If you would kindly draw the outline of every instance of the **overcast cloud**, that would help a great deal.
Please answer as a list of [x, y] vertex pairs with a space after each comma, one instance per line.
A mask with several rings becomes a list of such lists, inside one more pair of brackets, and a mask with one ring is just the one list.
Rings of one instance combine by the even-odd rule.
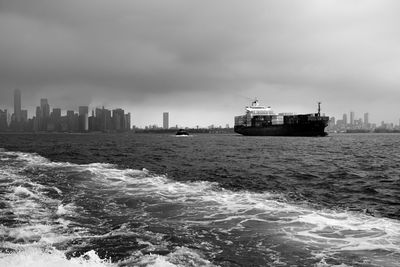
[[303, 0], [249, 1], [219, 0], [215, 1], [159, 0], [133, 1], [79, 0], [59, 1], [51, 0], [0, 1], [0, 108], [12, 108], [13, 88], [20, 88], [22, 92], [22, 105], [33, 111], [40, 98], [47, 97], [52, 107], [57, 106], [66, 109], [76, 109], [80, 105], [122, 107], [131, 112], [133, 124], [141, 126], [157, 123], [161, 125], [163, 111], [170, 111], [171, 124], [190, 126], [233, 123], [233, 116], [241, 114], [251, 98], [258, 97], [261, 102], [272, 106], [277, 112], [315, 112], [317, 100], [323, 102], [322, 108], [327, 115], [339, 117], [344, 112], [355, 111], [358, 118], [365, 112], [370, 112], [371, 120], [377, 122], [384, 120], [398, 123], [400, 114], [400, 1], [368, 0]]

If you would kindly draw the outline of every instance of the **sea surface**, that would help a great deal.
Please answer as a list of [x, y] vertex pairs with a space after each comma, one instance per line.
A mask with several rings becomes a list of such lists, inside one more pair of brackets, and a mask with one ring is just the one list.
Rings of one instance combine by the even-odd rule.
[[248, 137], [232, 134], [201, 134], [182, 137], [166, 134], [0, 134], [0, 266], [250, 266], [400, 266], [400, 134], [334, 134], [327, 137]]

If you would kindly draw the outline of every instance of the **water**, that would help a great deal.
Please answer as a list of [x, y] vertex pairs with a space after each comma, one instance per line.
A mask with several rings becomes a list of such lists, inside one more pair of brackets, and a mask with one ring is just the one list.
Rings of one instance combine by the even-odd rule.
[[12, 135], [2, 134], [0, 138], [0, 235], [0, 266], [398, 266], [400, 257], [400, 135], [382, 134], [362, 134], [334, 135], [323, 138], [259, 137], [244, 137], [236, 135], [213, 135], [201, 134], [188, 137], [178, 137], [171, 135], [62, 135]]

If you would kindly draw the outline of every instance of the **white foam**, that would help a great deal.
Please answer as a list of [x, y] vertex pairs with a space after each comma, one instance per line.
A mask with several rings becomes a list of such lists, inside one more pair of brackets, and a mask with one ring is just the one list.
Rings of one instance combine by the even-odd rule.
[[61, 204], [57, 207], [57, 209], [56, 214], [60, 216], [62, 215], [73, 214], [75, 208], [73, 204], [70, 203], [65, 205]]
[[77, 266], [82, 267], [104, 267], [117, 266], [109, 261], [100, 259], [94, 251], [90, 251], [78, 258], [67, 259], [65, 255], [61, 252], [54, 249], [51, 249], [47, 251], [39, 248], [31, 247], [14, 253], [6, 254], [0, 254], [0, 266], [27, 267], [55, 267], [53, 266], [62, 267], [73, 267]]
[[301, 214], [294, 222], [302, 223], [292, 237], [295, 239], [302, 240], [311, 238], [315, 242], [325, 243], [331, 245], [331, 248], [339, 251], [354, 250], [378, 250], [376, 249], [388, 250], [400, 253], [400, 222], [385, 218], [378, 218], [359, 213], [328, 211], [313, 211], [306, 214]]
[[[256, 193], [244, 191], [236, 192], [219, 188], [216, 183], [206, 182], [179, 182], [171, 180], [164, 176], [152, 176], [137, 170], [120, 170], [111, 165], [93, 165], [80, 167], [85, 168], [90, 168], [92, 172], [96, 173], [96, 177], [101, 182], [120, 187], [122, 181], [131, 187], [124, 186], [125, 192], [136, 197], [155, 199], [161, 203], [185, 203], [186, 210], [183, 215], [186, 223], [199, 224], [211, 224], [224, 227], [224, 223], [229, 222], [236, 223], [227, 229], [218, 229], [222, 231], [229, 231], [246, 228], [249, 223], [257, 222], [274, 223], [276, 227], [269, 230], [286, 234], [289, 239], [297, 242], [314, 244], [324, 248], [328, 248], [333, 251], [358, 250], [367, 250], [382, 249], [400, 253], [400, 222], [385, 218], [376, 218], [360, 213], [355, 213], [344, 211], [340, 212], [332, 210], [316, 210], [310, 207], [282, 202], [283, 196], [278, 194], [262, 193]], [[189, 214], [195, 214], [195, 219]], [[112, 181], [107, 180], [112, 177]]]
[[62, 191], [56, 187], [54, 186], [51, 188], [53, 189], [60, 195], [62, 195]]
[[185, 247], [177, 247], [174, 251], [165, 256], [161, 255], [153, 254], [146, 255], [141, 257], [140, 258], [139, 262], [135, 262], [134, 266], [164, 267], [188, 266], [210, 267], [215, 266], [209, 261], [205, 259], [199, 252], [189, 249]]
[[14, 193], [19, 196], [24, 197], [31, 197], [36, 198], [37, 196], [32, 192], [26, 188], [21, 186], [17, 186], [19, 187], [14, 188]]

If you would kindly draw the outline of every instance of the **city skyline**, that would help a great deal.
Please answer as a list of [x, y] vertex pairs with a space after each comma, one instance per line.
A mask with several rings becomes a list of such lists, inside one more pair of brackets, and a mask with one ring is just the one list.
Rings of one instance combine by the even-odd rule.
[[[94, 116], [94, 112], [100, 109], [104, 109], [104, 106], [100, 107], [98, 105], [90, 108], [89, 106], [79, 106], [72, 110], [64, 110], [60, 108], [53, 108], [52, 112], [47, 98], [40, 98], [40, 106], [36, 106], [36, 112], [29, 116], [28, 110], [22, 108], [21, 100], [22, 100], [20, 89], [16, 88], [14, 91], [14, 99], [13, 113], [9, 112], [8, 109], [0, 106], [0, 111], [9, 113], [1, 116], [10, 116], [7, 120], [9, 126], [13, 122], [17, 122], [26, 121], [40, 116], [49, 117], [55, 112], [57, 112], [59, 118], [64, 115], [69, 116], [69, 113], [77, 111], [77, 116], [84, 116], [86, 113], [86, 122], [79, 122], [79, 125], [83, 124], [83, 131], [89, 131], [89, 115]], [[366, 112], [361, 116], [357, 118], [358, 114], [354, 111], [350, 111], [346, 113], [343, 113], [342, 117], [329, 116], [329, 114], [325, 114], [330, 117], [330, 128], [332, 131], [332, 124], [336, 128], [341, 130], [348, 129], [372, 129], [381, 127], [390, 129], [400, 127], [400, 119], [396, 122], [385, 121], [375, 122], [370, 122], [370, 113]], [[155, 122], [148, 121], [142, 126], [132, 124], [132, 118], [129, 112], [129, 124], [136, 128], [158, 128], [169, 129], [170, 127], [169, 112], [162, 112], [162, 122], [161, 126]], [[209, 124], [206, 126], [199, 126], [199, 123], [195, 126], [189, 126], [177, 123], [171, 128], [186, 128], [184, 127], [199, 128], [222, 127], [222, 125]], [[116, 112], [125, 110], [118, 108], [112, 110], [113, 114]], [[224, 127], [228, 128], [229, 123]], [[6, 126], [0, 126], [2, 129]]]
[[47, 98], [40, 98], [40, 105], [36, 107], [35, 113], [29, 116], [27, 110], [22, 108], [21, 102], [22, 98], [21, 90], [15, 88], [14, 93], [14, 112], [12, 113], [5, 109], [0, 108], [0, 131], [33, 132], [93, 132], [97, 131], [104, 132], [123, 132], [132, 130], [131, 125], [131, 115], [129, 112], [125, 114], [124, 110], [120, 108], [116, 108], [111, 110], [107, 109], [103, 106], [102, 108], [93, 108], [90, 115], [88, 106], [78, 106], [78, 113], [76, 110], [66, 110], [63, 115], [61, 108], [53, 107], [52, 109]]

